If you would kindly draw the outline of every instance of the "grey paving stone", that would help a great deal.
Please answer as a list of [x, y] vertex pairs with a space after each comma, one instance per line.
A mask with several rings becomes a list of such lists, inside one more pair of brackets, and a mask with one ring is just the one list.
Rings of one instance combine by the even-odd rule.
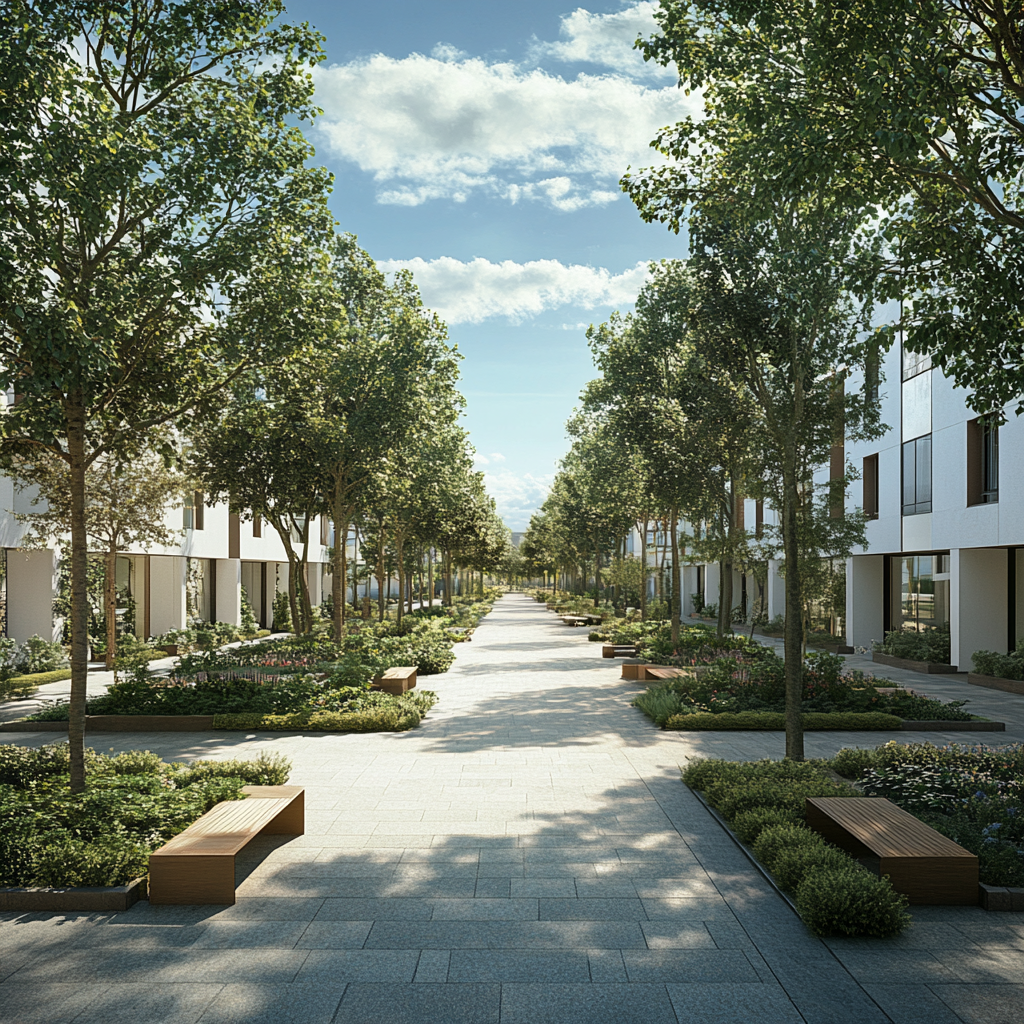
[[432, 901], [423, 898], [375, 899], [328, 899], [321, 901], [322, 905], [315, 918], [316, 921], [364, 921], [399, 920], [406, 921], [429, 920], [432, 912]]
[[623, 950], [623, 958], [630, 983], [725, 981], [744, 983], [757, 983], [761, 980], [742, 952], [731, 950], [705, 949], [661, 949], [657, 950]]
[[647, 918], [641, 901], [636, 899], [577, 899], [543, 898], [539, 902], [539, 914], [541, 920], [613, 920], [640, 921]]
[[313, 980], [328, 981], [335, 983], [364, 982], [382, 982], [407, 983], [413, 980], [419, 958], [419, 952], [414, 950], [392, 950], [370, 949], [347, 950], [337, 949], [323, 950], [311, 950], [296, 979], [299, 983]]
[[773, 976], [783, 988], [809, 1024], [886, 1024], [887, 1018], [877, 1005], [838, 962], [774, 954], [769, 951], [765, 956]]
[[478, 877], [474, 893], [475, 898], [489, 899], [510, 897], [512, 878], [494, 877]]
[[501, 986], [496, 984], [455, 984], [433, 985], [353, 984], [348, 986], [335, 1018], [336, 1024], [498, 1024], [501, 1002]]
[[[739, 948], [739, 945], [724, 946], [717, 944], [709, 930], [710, 926], [698, 921], [684, 921], [676, 923], [670, 923], [663, 921], [645, 921], [640, 924], [648, 947], [653, 950], [658, 949], [725, 948]], [[748, 947], [753, 945], [747, 940]]]
[[439, 899], [433, 901], [432, 920], [538, 920], [538, 900], [526, 898], [512, 899], [499, 899], [479, 897], [471, 899]]
[[677, 1024], [677, 1020], [664, 985], [622, 984], [591, 984], [586, 985], [574, 984], [507, 984], [502, 986], [501, 1005], [501, 1024], [614, 1024]]
[[365, 944], [367, 949], [469, 949], [508, 948], [513, 923], [504, 921], [432, 921], [428, 922], [376, 921], [373, 926]]
[[414, 978], [414, 982], [433, 984], [446, 983], [449, 979], [450, 951], [444, 950], [423, 950], [419, 958]]
[[501, 983], [566, 983], [590, 981], [587, 953], [546, 950], [452, 950], [451, 955], [448, 980], [454, 983], [496, 982]]
[[1024, 950], [1000, 948], [971, 953], [964, 950], [932, 950], [931, 954], [958, 979], [973, 985], [984, 984], [1015, 984], [1024, 976]]
[[588, 959], [590, 971], [590, 980], [596, 984], [622, 984], [628, 981], [620, 949], [601, 949], [599, 950], [588, 950]]
[[980, 984], [949, 986], [945, 985], [928, 985], [932, 992], [966, 1024], [1020, 1024], [1024, 1002], [1024, 984]]
[[629, 948], [640, 949], [646, 948], [640, 925], [634, 922], [606, 921], [555, 921], [517, 922], [509, 929], [507, 940], [512, 947], [529, 948], [535, 947], [611, 949], [618, 950]]
[[641, 901], [645, 916], [651, 920], [687, 920], [696, 921], [727, 920], [735, 923], [736, 917], [728, 903], [720, 897], [694, 897], [689, 899], [679, 898], [648, 898]]
[[955, 1013], [927, 985], [914, 983], [909, 977], [903, 984], [865, 984], [864, 989], [894, 1024], [962, 1024], [962, 1018]]
[[510, 880], [512, 898], [576, 898], [576, 888], [572, 877], [561, 877], [559, 878], [514, 878]]
[[0, 986], [0, 1023], [5, 1024], [65, 1024], [76, 1018], [110, 986], [104, 983], [57, 983], [39, 982], [23, 983], [8, 981]]
[[113, 985], [107, 988], [88, 1004], [75, 1021], [84, 1024], [177, 1024], [195, 1024], [223, 988], [218, 984], [166, 984], [138, 983]]
[[297, 949], [358, 949], [363, 947], [372, 925], [369, 921], [318, 921], [310, 922], [296, 944]]
[[708, 983], [696, 982], [689, 984], [667, 984], [667, 992], [680, 1022], [690, 1022], [704, 1024], [803, 1024], [803, 1017], [780, 987], [762, 984]]
[[201, 932], [193, 944], [198, 949], [215, 949], [269, 947], [294, 948], [308, 926], [306, 921], [242, 921], [217, 920], [209, 923]]
[[879, 952], [845, 949], [835, 950], [836, 956], [853, 977], [863, 985], [870, 983], [893, 984], [912, 978], [915, 983], [927, 984], [938, 983], [954, 983], [959, 980], [958, 976], [927, 950], [889, 948]]

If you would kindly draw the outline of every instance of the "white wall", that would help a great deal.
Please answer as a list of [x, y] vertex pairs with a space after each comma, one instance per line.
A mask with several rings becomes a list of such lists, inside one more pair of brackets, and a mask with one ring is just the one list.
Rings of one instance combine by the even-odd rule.
[[1008, 629], [1007, 584], [1007, 554], [1004, 548], [960, 549], [951, 551], [950, 578], [951, 655], [951, 664], [958, 666], [961, 671], [973, 671], [972, 656], [976, 650], [993, 650], [1003, 652], [1007, 649]]
[[57, 563], [54, 550], [49, 549], [14, 550], [7, 551], [7, 635], [21, 643], [34, 635], [50, 640], [59, 639], [60, 623], [54, 624], [53, 599], [57, 582], [56, 575]]

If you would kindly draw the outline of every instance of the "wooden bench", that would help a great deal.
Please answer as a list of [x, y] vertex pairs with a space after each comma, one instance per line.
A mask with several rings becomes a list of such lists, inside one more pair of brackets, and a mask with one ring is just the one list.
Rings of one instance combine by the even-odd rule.
[[977, 857], [885, 798], [863, 797], [820, 797], [806, 799], [806, 816], [808, 825], [830, 842], [859, 859], [881, 875], [888, 875], [894, 889], [907, 896], [911, 904], [977, 905], [979, 898], [979, 874]]
[[617, 645], [607, 644], [602, 646], [602, 658], [636, 657], [636, 645]]
[[396, 695], [400, 695], [417, 686], [417, 666], [396, 666], [388, 669], [379, 676], [375, 677], [372, 684], [373, 689]]
[[151, 855], [149, 861], [149, 900], [151, 904], [184, 904], [188, 905], [231, 904], [235, 903], [235, 855], [258, 834], [302, 835], [304, 831], [304, 788], [296, 786], [244, 786], [247, 799], [221, 802]]

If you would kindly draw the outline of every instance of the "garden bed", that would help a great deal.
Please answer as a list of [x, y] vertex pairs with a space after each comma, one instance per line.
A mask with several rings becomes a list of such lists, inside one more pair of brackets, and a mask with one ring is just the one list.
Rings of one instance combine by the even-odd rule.
[[968, 683], [974, 685], [1017, 694], [1024, 694], [1024, 681], [984, 675], [978, 673], [970, 672], [968, 676]]
[[86, 749], [86, 791], [78, 794], [69, 792], [69, 756], [66, 742], [35, 748], [0, 745], [0, 910], [122, 910], [144, 896], [149, 853], [185, 829], [217, 803], [243, 798], [245, 785], [283, 785], [288, 779], [290, 762], [276, 755], [263, 755], [252, 761], [194, 761], [188, 764], [163, 762], [157, 754], [135, 750], [111, 757]]
[[954, 674], [958, 671], [957, 666], [934, 662], [922, 661], [888, 655], [874, 650], [872, 654], [872, 660], [876, 663], [891, 667], [927, 674]]

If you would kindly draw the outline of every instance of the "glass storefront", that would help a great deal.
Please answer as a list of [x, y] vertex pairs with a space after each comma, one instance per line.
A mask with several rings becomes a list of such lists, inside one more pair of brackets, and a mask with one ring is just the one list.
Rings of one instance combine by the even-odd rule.
[[892, 556], [893, 618], [893, 628], [901, 628], [918, 631], [948, 625], [950, 620], [949, 554], [937, 554]]

